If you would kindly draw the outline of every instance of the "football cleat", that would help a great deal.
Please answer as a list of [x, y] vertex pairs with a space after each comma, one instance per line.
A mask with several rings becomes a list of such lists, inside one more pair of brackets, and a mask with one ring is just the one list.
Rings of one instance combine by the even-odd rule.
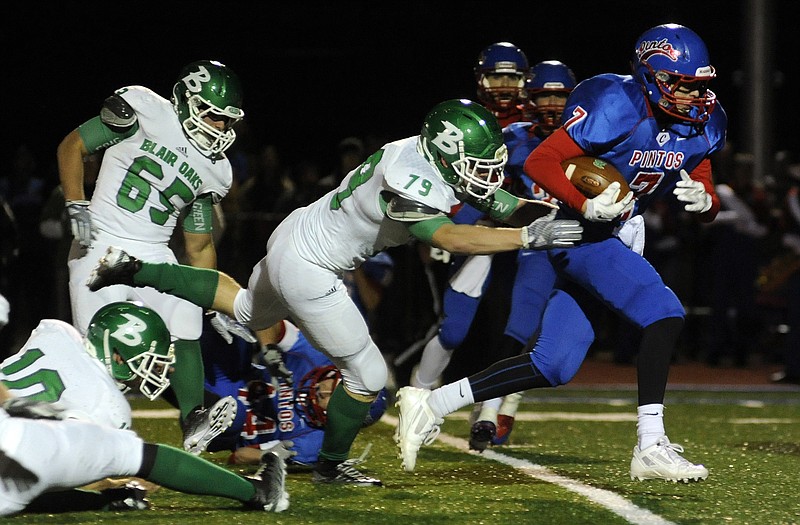
[[141, 269], [142, 262], [138, 259], [130, 255], [120, 248], [111, 246], [100, 259], [97, 264], [92, 270], [86, 282], [86, 284], [92, 292], [111, 285], [120, 284], [135, 287], [133, 276]]
[[641, 481], [651, 479], [661, 479], [675, 482], [680, 481], [684, 482], [704, 480], [709, 476], [708, 470], [702, 465], [694, 465], [680, 455], [684, 450], [682, 446], [677, 444], [672, 444], [666, 436], [662, 436], [656, 443], [640, 451], [638, 444], [634, 447], [630, 471], [631, 479]]
[[395, 440], [399, 448], [399, 456], [402, 460], [402, 466], [405, 471], [412, 472], [415, 467], [417, 454], [422, 445], [430, 445], [439, 436], [440, 426], [444, 420], [435, 416], [428, 402], [432, 391], [413, 387], [403, 387], [396, 393], [397, 401], [394, 405], [399, 408], [399, 422], [395, 434]]
[[110, 498], [107, 509], [113, 511], [144, 510], [148, 510], [151, 506], [150, 501], [146, 498], [147, 492], [145, 488], [136, 481], [129, 481], [123, 487], [105, 489], [101, 493]]
[[245, 478], [252, 483], [256, 491], [254, 495], [245, 505], [249, 508], [269, 512], [281, 512], [289, 508], [289, 493], [285, 490], [286, 464], [280, 454], [273, 452], [266, 452], [261, 459], [261, 465], [254, 476]]
[[503, 445], [507, 443], [513, 428], [515, 418], [512, 416], [502, 414], [498, 414], [495, 436], [491, 440], [491, 445], [496, 446]]
[[363, 455], [359, 458], [353, 458], [340, 462], [320, 459], [314, 469], [312, 475], [312, 482], [317, 483], [326, 483], [345, 484], [368, 487], [369, 486], [383, 486], [382, 482], [378, 479], [367, 476], [354, 467], [363, 462], [364, 455]]
[[469, 449], [482, 452], [486, 449], [496, 434], [496, 424], [490, 421], [481, 420], [474, 423], [471, 428], [469, 444]]
[[192, 410], [182, 425], [184, 438], [183, 445], [185, 450], [191, 454], [198, 455], [205, 450], [210, 442], [230, 427], [236, 417], [237, 409], [236, 400], [229, 395], [220, 399], [209, 408], [202, 408], [198, 407]]

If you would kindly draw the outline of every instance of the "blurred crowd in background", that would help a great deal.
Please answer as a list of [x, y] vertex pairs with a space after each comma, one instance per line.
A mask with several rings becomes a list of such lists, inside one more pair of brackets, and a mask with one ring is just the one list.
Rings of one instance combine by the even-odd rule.
[[[704, 362], [719, 367], [744, 367], [767, 363], [782, 364], [788, 354], [800, 352], [800, 261], [800, 164], [794, 152], [782, 151], [775, 156], [773, 173], [762, 186], [752, 183], [752, 159], [730, 144], [714, 161], [714, 177], [723, 210], [713, 224], [699, 225], [673, 200], [646, 213], [646, 242], [644, 255], [681, 299], [687, 310], [687, 323], [676, 359]], [[42, 317], [70, 321], [66, 260], [71, 238], [53, 156], [37, 157], [26, 143], [19, 143], [9, 152], [10, 168], [0, 175], [2, 210], [0, 229], [0, 292], [13, 304], [8, 327], [0, 333], [0, 357], [15, 351]], [[386, 142], [402, 137], [345, 137], [315, 157], [288, 158], [275, 143], [257, 144], [248, 139], [247, 127], [240, 128], [240, 138], [229, 151], [235, 178], [230, 194], [222, 201], [223, 213], [215, 230], [219, 268], [244, 283], [253, 265], [262, 257], [269, 234], [290, 211], [310, 203], [336, 186], [347, 173]], [[398, 384], [407, 384], [411, 368], [418, 362], [422, 346], [434, 331], [440, 312], [440, 295], [447, 277], [447, 265], [426, 245], [410, 244], [386, 251], [395, 265], [385, 282], [383, 297], [370, 311], [373, 336], [386, 357]], [[471, 353], [471, 359], [454, 359], [443, 379], [470, 374], [493, 362], [489, 342], [503, 333], [513, 275], [493, 282], [462, 351]], [[606, 358], [620, 364], [633, 363], [637, 334], [610, 314], [590, 352], [590, 358]], [[88, 185], [99, 166], [99, 158], [86, 158]], [[798, 379], [777, 373], [772, 380], [793, 382]]]

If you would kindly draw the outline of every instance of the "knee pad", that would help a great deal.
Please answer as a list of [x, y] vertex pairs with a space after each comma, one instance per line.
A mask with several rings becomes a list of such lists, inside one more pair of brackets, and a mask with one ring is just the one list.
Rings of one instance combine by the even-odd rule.
[[384, 358], [375, 344], [370, 338], [368, 346], [355, 354], [333, 358], [341, 372], [344, 385], [351, 393], [369, 396], [374, 396], [384, 387], [388, 378], [388, 372]]

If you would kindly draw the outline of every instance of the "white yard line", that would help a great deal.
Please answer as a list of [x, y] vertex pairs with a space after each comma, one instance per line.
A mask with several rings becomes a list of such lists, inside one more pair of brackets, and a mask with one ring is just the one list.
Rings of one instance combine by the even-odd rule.
[[[538, 465], [525, 460], [515, 458], [490, 450], [482, 452], [481, 457], [507, 465], [521, 472], [526, 475], [560, 487], [583, 496], [629, 522], [638, 525], [675, 525], [675, 523], [634, 504], [616, 493], [587, 485], [575, 480], [556, 474], [544, 466]], [[468, 452], [468, 442], [464, 439], [447, 434], [441, 433], [437, 439], [443, 443], [464, 451]], [[396, 427], [398, 421], [396, 417], [384, 415], [380, 421]], [[457, 413], [447, 417], [457, 416]]]

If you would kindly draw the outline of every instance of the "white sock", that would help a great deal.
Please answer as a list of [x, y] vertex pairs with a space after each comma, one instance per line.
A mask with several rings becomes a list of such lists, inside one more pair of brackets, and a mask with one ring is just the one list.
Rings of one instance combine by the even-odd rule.
[[506, 395], [502, 399], [502, 403], [499, 409], [499, 414], [508, 416], [513, 417], [515, 416], [522, 398], [522, 393], [515, 393]]
[[496, 424], [498, 411], [502, 401], [502, 398], [493, 398], [482, 403], [481, 410], [478, 416], [477, 421], [488, 421]]
[[638, 446], [642, 450], [656, 443], [660, 437], [665, 435], [665, 430], [663, 420], [664, 404], [649, 404], [647, 405], [642, 405], [637, 408], [638, 418], [637, 426]]
[[411, 377], [411, 385], [416, 387], [429, 389], [436, 383], [442, 373], [450, 362], [453, 352], [443, 347], [438, 335], [428, 342], [423, 350], [422, 357], [414, 375]]
[[435, 416], [441, 418], [459, 409], [474, 403], [474, 399], [472, 391], [467, 378], [463, 378], [456, 382], [445, 385], [432, 391], [428, 401]]

